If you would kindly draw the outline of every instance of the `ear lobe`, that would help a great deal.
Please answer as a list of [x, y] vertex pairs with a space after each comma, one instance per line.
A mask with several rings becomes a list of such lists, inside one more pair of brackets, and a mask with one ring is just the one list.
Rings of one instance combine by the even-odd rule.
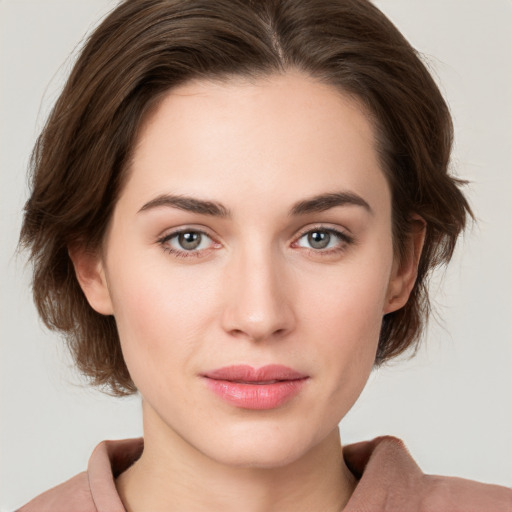
[[73, 264], [77, 279], [89, 303], [94, 310], [103, 315], [113, 315], [113, 309], [107, 282], [105, 275], [102, 259], [97, 251], [92, 252], [81, 247], [68, 248], [68, 253]]
[[406, 304], [417, 278], [417, 270], [425, 239], [426, 231], [426, 224], [423, 218], [419, 216], [414, 216], [411, 221], [411, 229], [406, 245], [404, 257], [400, 261], [395, 258], [388, 288], [386, 301], [383, 313], [388, 314], [401, 308]]

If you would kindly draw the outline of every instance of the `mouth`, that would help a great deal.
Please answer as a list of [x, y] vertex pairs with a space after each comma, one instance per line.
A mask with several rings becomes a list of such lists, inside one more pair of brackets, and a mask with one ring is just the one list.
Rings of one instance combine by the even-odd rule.
[[272, 409], [279, 407], [290, 401], [300, 393], [309, 378], [309, 376], [282, 365], [269, 365], [256, 369], [248, 365], [236, 365], [220, 368], [203, 374], [207, 387], [224, 401], [239, 408], [259, 410]]

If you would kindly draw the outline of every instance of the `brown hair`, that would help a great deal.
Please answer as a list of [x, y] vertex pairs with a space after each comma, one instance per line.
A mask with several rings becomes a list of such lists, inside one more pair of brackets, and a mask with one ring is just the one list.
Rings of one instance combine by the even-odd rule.
[[63, 331], [79, 369], [94, 382], [120, 395], [136, 391], [123, 359], [114, 317], [97, 314], [89, 305], [78, 284], [67, 248], [78, 243], [94, 251], [101, 242], [123, 182], [124, 172], [142, 119], [167, 90], [194, 78], [225, 79], [234, 75], [257, 77], [297, 69], [358, 98], [371, 114], [378, 134], [378, 147], [392, 193], [394, 242], [399, 255], [410, 230], [410, 214], [419, 214], [426, 222], [426, 239], [419, 265], [417, 281], [405, 307], [384, 317], [377, 355], [377, 364], [399, 354], [417, 341], [430, 309], [425, 279], [436, 265], [449, 261], [470, 209], [458, 186], [459, 182], [447, 173], [453, 133], [449, 111], [434, 81], [412, 47], [386, 17], [367, 0], [126, 0], [110, 13], [87, 41], [34, 149], [32, 157], [32, 194], [26, 205], [20, 243], [30, 249], [34, 266], [33, 293], [40, 315], [49, 328]]

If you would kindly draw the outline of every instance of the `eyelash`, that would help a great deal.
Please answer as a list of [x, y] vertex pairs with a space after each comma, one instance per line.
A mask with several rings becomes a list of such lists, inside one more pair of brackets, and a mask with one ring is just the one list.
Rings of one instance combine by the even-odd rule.
[[178, 258], [188, 258], [190, 257], [199, 258], [207, 256], [210, 252], [211, 248], [200, 250], [178, 250], [168, 245], [168, 242], [182, 234], [189, 233], [194, 233], [209, 238], [215, 244], [220, 245], [219, 243], [215, 242], [211, 236], [201, 229], [186, 228], [175, 231], [164, 236], [157, 240], [157, 241], [165, 252], [173, 255]]
[[[348, 246], [355, 242], [354, 238], [346, 233], [333, 228], [328, 228], [321, 226], [317, 226], [303, 231], [295, 240], [291, 245], [296, 247], [299, 241], [306, 236], [312, 233], [319, 232], [326, 233], [337, 238], [340, 242], [336, 247], [327, 249], [319, 249], [303, 247], [301, 248], [317, 256], [329, 256], [340, 253], [346, 250]], [[157, 242], [165, 252], [173, 255], [178, 258], [187, 258], [191, 257], [198, 258], [204, 257], [210, 254], [212, 247], [200, 250], [178, 250], [168, 245], [168, 242], [182, 234], [189, 233], [194, 233], [209, 238], [215, 244], [221, 246], [207, 233], [200, 229], [187, 228], [174, 231], [158, 239]]]
[[292, 244], [292, 246], [296, 246], [301, 239], [310, 234], [317, 232], [326, 233], [337, 238], [339, 242], [335, 247], [327, 249], [319, 249], [304, 247], [302, 249], [307, 251], [315, 256], [330, 256], [344, 252], [349, 246], [355, 243], [355, 239], [345, 232], [332, 228], [319, 225], [312, 228], [309, 228], [301, 233]]

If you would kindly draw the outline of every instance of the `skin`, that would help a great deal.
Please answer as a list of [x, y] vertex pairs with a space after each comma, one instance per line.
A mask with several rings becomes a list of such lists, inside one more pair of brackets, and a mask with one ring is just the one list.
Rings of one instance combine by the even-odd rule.
[[[372, 369], [383, 315], [404, 306], [413, 285], [422, 241], [422, 232], [410, 238], [406, 257], [400, 262], [394, 257], [391, 230], [391, 194], [376, 152], [374, 127], [356, 100], [295, 71], [254, 81], [235, 79], [225, 82], [195, 81], [170, 91], [141, 129], [125, 186], [116, 205], [100, 254], [76, 250], [71, 254], [80, 283], [92, 307], [102, 314], [115, 316], [126, 363], [142, 397], [145, 447], [142, 457], [117, 479], [118, 490], [128, 511], [285, 511], [340, 510], [349, 498], [356, 482], [343, 461], [337, 425], [358, 398]], [[201, 373], [225, 366], [244, 363], [256, 367], [274, 363], [286, 365], [310, 377], [298, 396], [276, 409], [257, 411], [239, 408], [220, 399], [206, 387]], [[290, 214], [296, 204], [322, 194], [344, 192], [362, 199], [369, 207], [351, 203], [335, 205], [322, 211]], [[154, 200], [167, 194], [220, 203], [229, 215], [220, 216], [186, 210]], [[205, 232], [198, 250], [183, 250], [175, 231]], [[327, 248], [313, 246], [308, 233], [315, 231], [331, 238]]]

